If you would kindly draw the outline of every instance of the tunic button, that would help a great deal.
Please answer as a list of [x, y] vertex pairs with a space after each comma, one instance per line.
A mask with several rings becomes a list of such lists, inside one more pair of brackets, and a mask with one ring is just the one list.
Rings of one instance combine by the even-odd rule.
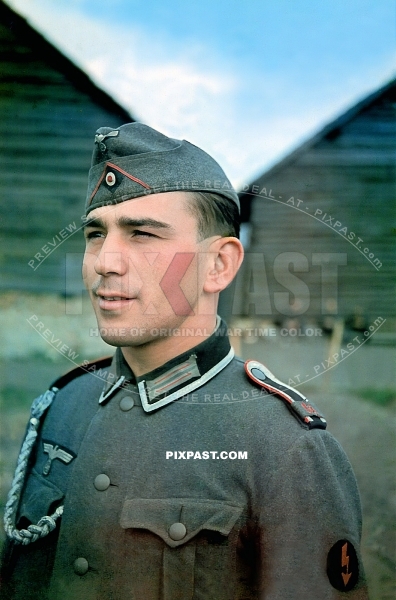
[[133, 408], [134, 404], [134, 400], [133, 398], [129, 396], [126, 396], [122, 398], [119, 405], [121, 410], [126, 412]]
[[183, 523], [177, 522], [170, 526], [169, 531], [169, 535], [174, 541], [178, 541], [184, 538], [187, 532], [185, 525]]
[[75, 560], [73, 565], [74, 571], [77, 575], [83, 576], [84, 575], [88, 572], [89, 566], [88, 562], [85, 558], [81, 557], [80, 557]]
[[267, 378], [261, 369], [253, 368], [251, 370], [252, 375], [254, 376], [261, 381], [263, 381]]
[[98, 475], [97, 475], [94, 481], [94, 487], [99, 491], [105, 491], [110, 485], [110, 478], [105, 474], [100, 474]]

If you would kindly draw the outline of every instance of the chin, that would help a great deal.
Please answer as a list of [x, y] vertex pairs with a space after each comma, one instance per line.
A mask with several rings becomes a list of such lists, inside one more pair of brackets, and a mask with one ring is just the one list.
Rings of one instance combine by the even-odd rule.
[[103, 341], [107, 344], [111, 346], [117, 347], [121, 347], [126, 345], [125, 340], [126, 339], [122, 340], [121, 339], [117, 337], [107, 336], [101, 334], [101, 337]]
[[108, 344], [115, 347], [138, 346], [143, 344], [148, 340], [143, 340], [141, 336], [134, 337], [129, 334], [124, 336], [116, 335], [111, 335], [100, 333], [102, 340]]
[[151, 335], [151, 330], [147, 327], [132, 327], [129, 325], [125, 327], [119, 326], [115, 327], [101, 325], [99, 328], [99, 333], [102, 339], [108, 344], [115, 347], [140, 346], [156, 339], [156, 336]]

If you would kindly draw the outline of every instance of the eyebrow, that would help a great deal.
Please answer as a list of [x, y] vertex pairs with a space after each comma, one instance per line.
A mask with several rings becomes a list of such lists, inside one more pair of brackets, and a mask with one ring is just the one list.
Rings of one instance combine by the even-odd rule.
[[[165, 229], [169, 231], [174, 231], [174, 228], [170, 224], [147, 217], [137, 218], [133, 219], [125, 216], [121, 216], [116, 220], [116, 225], [121, 228], [136, 227], [148, 227], [158, 229]], [[86, 222], [83, 227], [84, 230], [90, 227], [95, 228], [106, 229], [106, 225], [104, 221], [99, 217], [94, 217]]]

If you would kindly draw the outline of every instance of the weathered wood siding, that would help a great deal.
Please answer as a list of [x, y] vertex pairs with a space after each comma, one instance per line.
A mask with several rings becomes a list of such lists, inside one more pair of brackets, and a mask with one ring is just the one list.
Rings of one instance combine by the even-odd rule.
[[[83, 244], [80, 228], [95, 131], [98, 127], [107, 125], [116, 127], [133, 119], [128, 113], [101, 90], [82, 72], [9, 8], [0, 2], [0, 149], [1, 165], [0, 188], [1, 215], [0, 220], [0, 262], [2, 274], [0, 288], [47, 292], [72, 293], [81, 289], [80, 260]], [[65, 269], [68, 254], [68, 283]]]
[[[234, 313], [271, 317], [277, 320], [294, 314], [300, 318], [322, 318], [324, 314], [337, 314], [345, 317], [359, 310], [370, 318], [395, 318], [395, 262], [396, 104], [396, 82], [393, 81], [352, 109], [251, 184], [241, 196], [242, 203], [252, 201], [252, 238], [244, 272], [240, 279], [234, 303]], [[288, 309], [282, 310], [282, 298], [276, 294], [296, 290], [288, 296]], [[323, 264], [327, 261], [339, 264], [337, 276], [332, 266]], [[287, 270], [294, 274], [306, 287], [287, 274]], [[301, 305], [309, 302], [309, 307], [301, 311]]]

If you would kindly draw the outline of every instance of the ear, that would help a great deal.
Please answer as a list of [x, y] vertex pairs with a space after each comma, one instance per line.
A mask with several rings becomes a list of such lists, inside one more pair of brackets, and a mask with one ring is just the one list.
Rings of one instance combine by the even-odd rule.
[[223, 237], [216, 240], [210, 245], [209, 254], [209, 265], [203, 290], [208, 293], [217, 293], [223, 290], [229, 285], [236, 275], [242, 262], [244, 255], [243, 247], [240, 240], [235, 237]]

